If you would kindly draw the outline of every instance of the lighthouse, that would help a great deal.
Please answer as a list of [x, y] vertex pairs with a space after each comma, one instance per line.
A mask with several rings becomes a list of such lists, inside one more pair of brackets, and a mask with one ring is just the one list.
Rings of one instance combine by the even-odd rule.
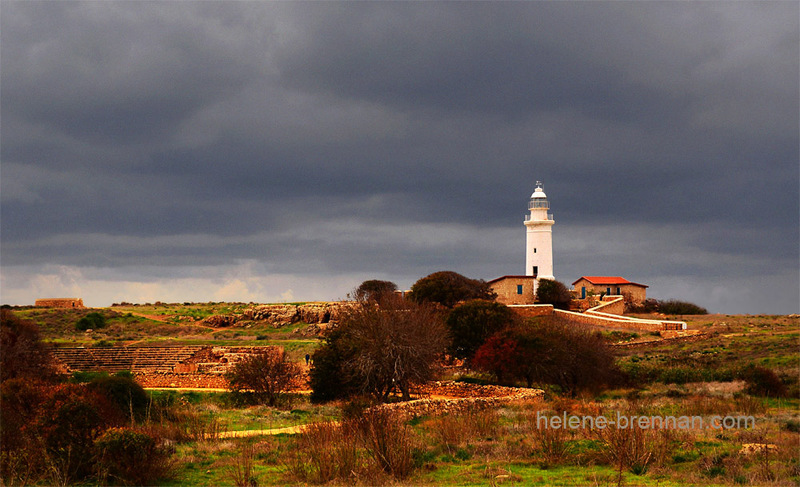
[[527, 230], [526, 245], [526, 275], [539, 279], [554, 279], [553, 269], [552, 238], [553, 215], [549, 212], [550, 206], [542, 187], [542, 183], [537, 181], [535, 190], [531, 196], [529, 203], [530, 214], [525, 216], [524, 224]]

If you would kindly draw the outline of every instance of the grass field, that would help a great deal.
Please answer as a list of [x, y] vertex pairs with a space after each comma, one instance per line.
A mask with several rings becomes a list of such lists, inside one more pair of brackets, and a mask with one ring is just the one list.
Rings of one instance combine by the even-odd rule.
[[[517, 402], [493, 409], [425, 416], [384, 425], [393, 440], [381, 446], [401, 466], [390, 468], [376, 458], [376, 443], [370, 443], [370, 425], [347, 426], [341, 403], [311, 404], [306, 394], [287, 395], [277, 407], [238, 404], [227, 392], [149, 391], [154, 400], [179, 406], [203, 434], [175, 442], [174, 475], [165, 485], [299, 485], [326, 483], [336, 485], [631, 485], [654, 486], [693, 485], [800, 485], [800, 321], [797, 317], [704, 315], [667, 317], [688, 322], [689, 328], [703, 331], [703, 337], [693, 341], [666, 341], [618, 350], [617, 362], [634, 380], [629, 386], [605, 391], [596, 396], [564, 397], [548, 386], [545, 400]], [[38, 324], [45, 341], [61, 346], [134, 345], [281, 345], [297, 361], [320, 345], [319, 339], [304, 335], [305, 322], [276, 328], [262, 323], [221, 329], [204, 326], [201, 320], [213, 314], [241, 313], [247, 303], [155, 304], [87, 310], [15, 309], [15, 314]], [[545, 415], [594, 416], [701, 417], [708, 425], [713, 415], [753, 417], [755, 426], [727, 429], [693, 428], [677, 430], [553, 430], [537, 424], [537, 412]], [[756, 365], [773, 371], [786, 389], [782, 398], [754, 391], [742, 372]], [[312, 424], [321, 425], [319, 431], [288, 435], [271, 435], [242, 438], [219, 438], [221, 431], [253, 431]], [[78, 320], [93, 311], [106, 317], [106, 327], [86, 333], [75, 328]], [[608, 342], [631, 342], [643, 337], [626, 332], [604, 332]], [[765, 445], [745, 453], [748, 444]], [[450, 371], [452, 379], [469, 373]], [[325, 470], [315, 464], [342, 466]]]

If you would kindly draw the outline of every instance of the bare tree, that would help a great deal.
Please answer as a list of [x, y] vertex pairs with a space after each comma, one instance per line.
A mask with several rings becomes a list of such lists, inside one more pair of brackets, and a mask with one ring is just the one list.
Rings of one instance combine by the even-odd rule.
[[410, 389], [412, 385], [422, 383], [433, 378], [437, 370], [438, 360], [442, 355], [448, 343], [447, 330], [438, 313], [431, 306], [418, 304], [399, 298], [383, 300], [380, 305], [369, 301], [358, 302], [346, 312], [340, 324], [339, 335], [347, 350], [342, 367], [343, 371], [362, 385], [363, 390], [385, 401], [393, 391], [399, 390], [404, 400], [410, 399]]
[[250, 355], [234, 365], [226, 377], [229, 383], [229, 391], [244, 394], [250, 394], [261, 403], [265, 401], [270, 405], [275, 405], [279, 394], [287, 390], [300, 373], [300, 367], [295, 363], [288, 361], [284, 350], [279, 347], [269, 347], [261, 351]]

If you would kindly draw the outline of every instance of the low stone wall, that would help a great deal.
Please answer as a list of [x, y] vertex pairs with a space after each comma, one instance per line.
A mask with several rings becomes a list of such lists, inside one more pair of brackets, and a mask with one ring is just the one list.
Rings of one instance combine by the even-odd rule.
[[[407, 418], [429, 415], [433, 416], [456, 413], [466, 410], [484, 409], [492, 408], [517, 401], [530, 400], [540, 400], [544, 398], [544, 392], [539, 389], [516, 388], [497, 386], [483, 386], [471, 384], [450, 382], [452, 383], [433, 383], [428, 387], [439, 395], [464, 394], [464, 397], [444, 398], [425, 398], [405, 402], [384, 404], [376, 406], [371, 409], [381, 411], [389, 411]], [[484, 396], [480, 394], [492, 394]]]
[[663, 329], [663, 325], [658, 322], [646, 322], [617, 319], [590, 314], [572, 312], [560, 310], [555, 310], [556, 314], [564, 317], [570, 321], [584, 324], [588, 326], [617, 329], [622, 330], [647, 331], [659, 331]]
[[518, 315], [524, 318], [530, 318], [540, 316], [551, 316], [554, 311], [554, 306], [547, 304], [545, 305], [508, 305], [508, 307]]
[[603, 296], [602, 303], [584, 312], [588, 314], [599, 312], [616, 315], [623, 315], [625, 310], [624, 298], [620, 296]]
[[175, 388], [217, 388], [224, 389], [228, 387], [228, 383], [222, 375], [216, 374], [182, 373], [162, 372], [137, 372], [133, 374], [136, 381], [144, 387]]

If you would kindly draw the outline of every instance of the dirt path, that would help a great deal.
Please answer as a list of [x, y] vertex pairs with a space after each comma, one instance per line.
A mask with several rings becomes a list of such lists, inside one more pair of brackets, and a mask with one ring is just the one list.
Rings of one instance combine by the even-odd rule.
[[265, 436], [283, 434], [297, 434], [303, 432], [306, 428], [315, 423], [309, 423], [311, 424], [298, 425], [286, 427], [278, 428], [254, 430], [228, 431], [220, 433], [214, 436], [221, 439], [226, 438], [239, 438], [257, 436]]

